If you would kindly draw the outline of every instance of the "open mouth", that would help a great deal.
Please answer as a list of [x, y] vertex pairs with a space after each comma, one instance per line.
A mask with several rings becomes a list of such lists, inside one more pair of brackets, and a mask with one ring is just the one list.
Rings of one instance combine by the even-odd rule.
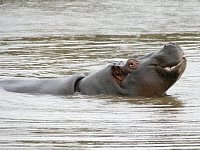
[[[179, 63], [173, 66], [169, 67], [165, 67], [163, 68], [165, 71], [170, 73], [171, 72], [179, 71], [179, 70], [183, 63], [184, 64], [186, 60], [186, 57], [183, 57]], [[181, 70], [180, 69], [180, 71], [181, 71]]]
[[172, 73], [177, 72], [179, 73], [185, 70], [181, 68], [185, 68], [181, 66], [185, 66], [186, 62], [186, 58], [187, 57], [183, 56], [180, 62], [175, 65], [171, 66], [170, 65], [168, 66], [163, 67], [158, 65], [157, 68], [161, 71], [167, 73]]

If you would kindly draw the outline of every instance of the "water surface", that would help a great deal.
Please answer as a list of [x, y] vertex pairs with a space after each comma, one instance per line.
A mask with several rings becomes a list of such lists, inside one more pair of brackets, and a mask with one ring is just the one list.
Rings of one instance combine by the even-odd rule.
[[106, 66], [113, 61], [122, 60], [143, 55], [159, 50], [166, 43], [172, 41], [178, 43], [183, 49], [188, 60], [188, 64], [185, 72], [179, 81], [166, 93], [170, 96], [158, 98], [138, 98], [100, 95], [94, 96], [87, 96], [76, 93], [72, 96], [36, 95], [12, 93], [0, 89], [0, 149], [7, 149], [102, 149], [179, 149], [200, 149], [200, 100], [199, 96], [200, 74], [200, 31], [200, 4], [199, 0], [185, 1], [170, 0], [166, 1], [142, 0], [130, 1], [126, 0], [120, 1], [98, 1], [84, 0], [66, 1], [62, 0], [54, 1], [32, 0], [26, 1], [0, 0], [0, 78], [25, 77], [49, 78], [56, 77], [63, 77], [74, 74], [88, 74]]

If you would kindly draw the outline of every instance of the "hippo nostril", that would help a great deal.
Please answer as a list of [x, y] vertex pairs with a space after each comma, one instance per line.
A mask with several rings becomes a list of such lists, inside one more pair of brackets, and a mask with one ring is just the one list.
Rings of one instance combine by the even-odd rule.
[[170, 45], [175, 46], [177, 44], [173, 42], [171, 42], [167, 44]]
[[175, 46], [176, 44], [177, 43], [171, 42], [171, 45]]
[[176, 47], [176, 43], [171, 42], [166, 44], [165, 43], [164, 48], [172, 47]]

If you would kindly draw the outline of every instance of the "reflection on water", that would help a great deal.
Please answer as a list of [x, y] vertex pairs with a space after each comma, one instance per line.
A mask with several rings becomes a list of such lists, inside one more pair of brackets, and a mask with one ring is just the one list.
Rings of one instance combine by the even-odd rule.
[[176, 98], [177, 97], [165, 96], [165, 97], [159, 98], [133, 98], [135, 99], [131, 98], [125, 98], [123, 97], [119, 98], [118, 96], [117, 100], [115, 99], [114, 98], [113, 102], [127, 102], [131, 104], [142, 105], [153, 105], [155, 108], [157, 104], [159, 106], [157, 107], [162, 107], [177, 108], [183, 107], [183, 103]]
[[0, 149], [12, 149], [16, 148], [23, 149], [96, 149], [185, 149], [200, 149], [200, 121], [199, 117], [200, 107], [199, 91], [200, 79], [199, 75], [200, 55], [200, 16], [199, 1], [154, 1], [150, 0], [146, 1], [141, 0], [131, 1], [126, 0], [122, 1], [82, 1], [78, 0], [72, 1], [46, 1], [40, 0], [32, 1], [0, 0], [0, 78], [17, 77], [37, 77], [41, 78], [62, 77], [74, 74], [88, 74], [116, 60], [123, 60], [133, 57], [137, 57], [158, 50], [167, 42], [173, 41], [178, 43], [183, 48], [188, 60], [187, 69], [179, 81], [167, 92], [168, 96], [157, 98], [139, 98], [100, 95], [96, 96], [86, 96], [78, 93], [72, 96], [35, 95], [12, 93], [0, 89]]
[[[176, 98], [170, 97], [144, 99], [140, 98], [129, 98], [109, 96], [99, 95], [101, 96], [87, 96], [79, 95], [63, 97], [45, 95], [31, 95], [10, 93], [2, 91], [0, 96], [5, 98], [1, 102], [1, 137], [1, 147], [5, 148], [10, 146], [19, 147], [30, 147], [34, 148], [41, 147], [51, 148], [55, 147], [63, 149], [70, 148], [80, 149], [81, 148], [96, 149], [101, 148], [105, 149], [110, 148], [134, 148], [132, 147], [146, 148], [155, 147], [160, 148], [165, 147], [170, 149], [176, 147], [181, 149], [185, 147], [196, 146], [200, 138], [198, 120], [192, 120], [195, 118], [185, 118], [186, 108], [183, 108], [185, 104]], [[11, 98], [11, 94], [15, 99]]]

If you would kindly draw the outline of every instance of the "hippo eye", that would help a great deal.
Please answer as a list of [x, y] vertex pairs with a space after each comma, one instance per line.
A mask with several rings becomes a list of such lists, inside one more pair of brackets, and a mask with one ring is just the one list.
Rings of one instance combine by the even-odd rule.
[[129, 60], [129, 67], [132, 69], [137, 69], [139, 62], [135, 60], [131, 60], [130, 62]]
[[130, 67], [134, 67], [134, 63], [132, 61], [129, 65]]

